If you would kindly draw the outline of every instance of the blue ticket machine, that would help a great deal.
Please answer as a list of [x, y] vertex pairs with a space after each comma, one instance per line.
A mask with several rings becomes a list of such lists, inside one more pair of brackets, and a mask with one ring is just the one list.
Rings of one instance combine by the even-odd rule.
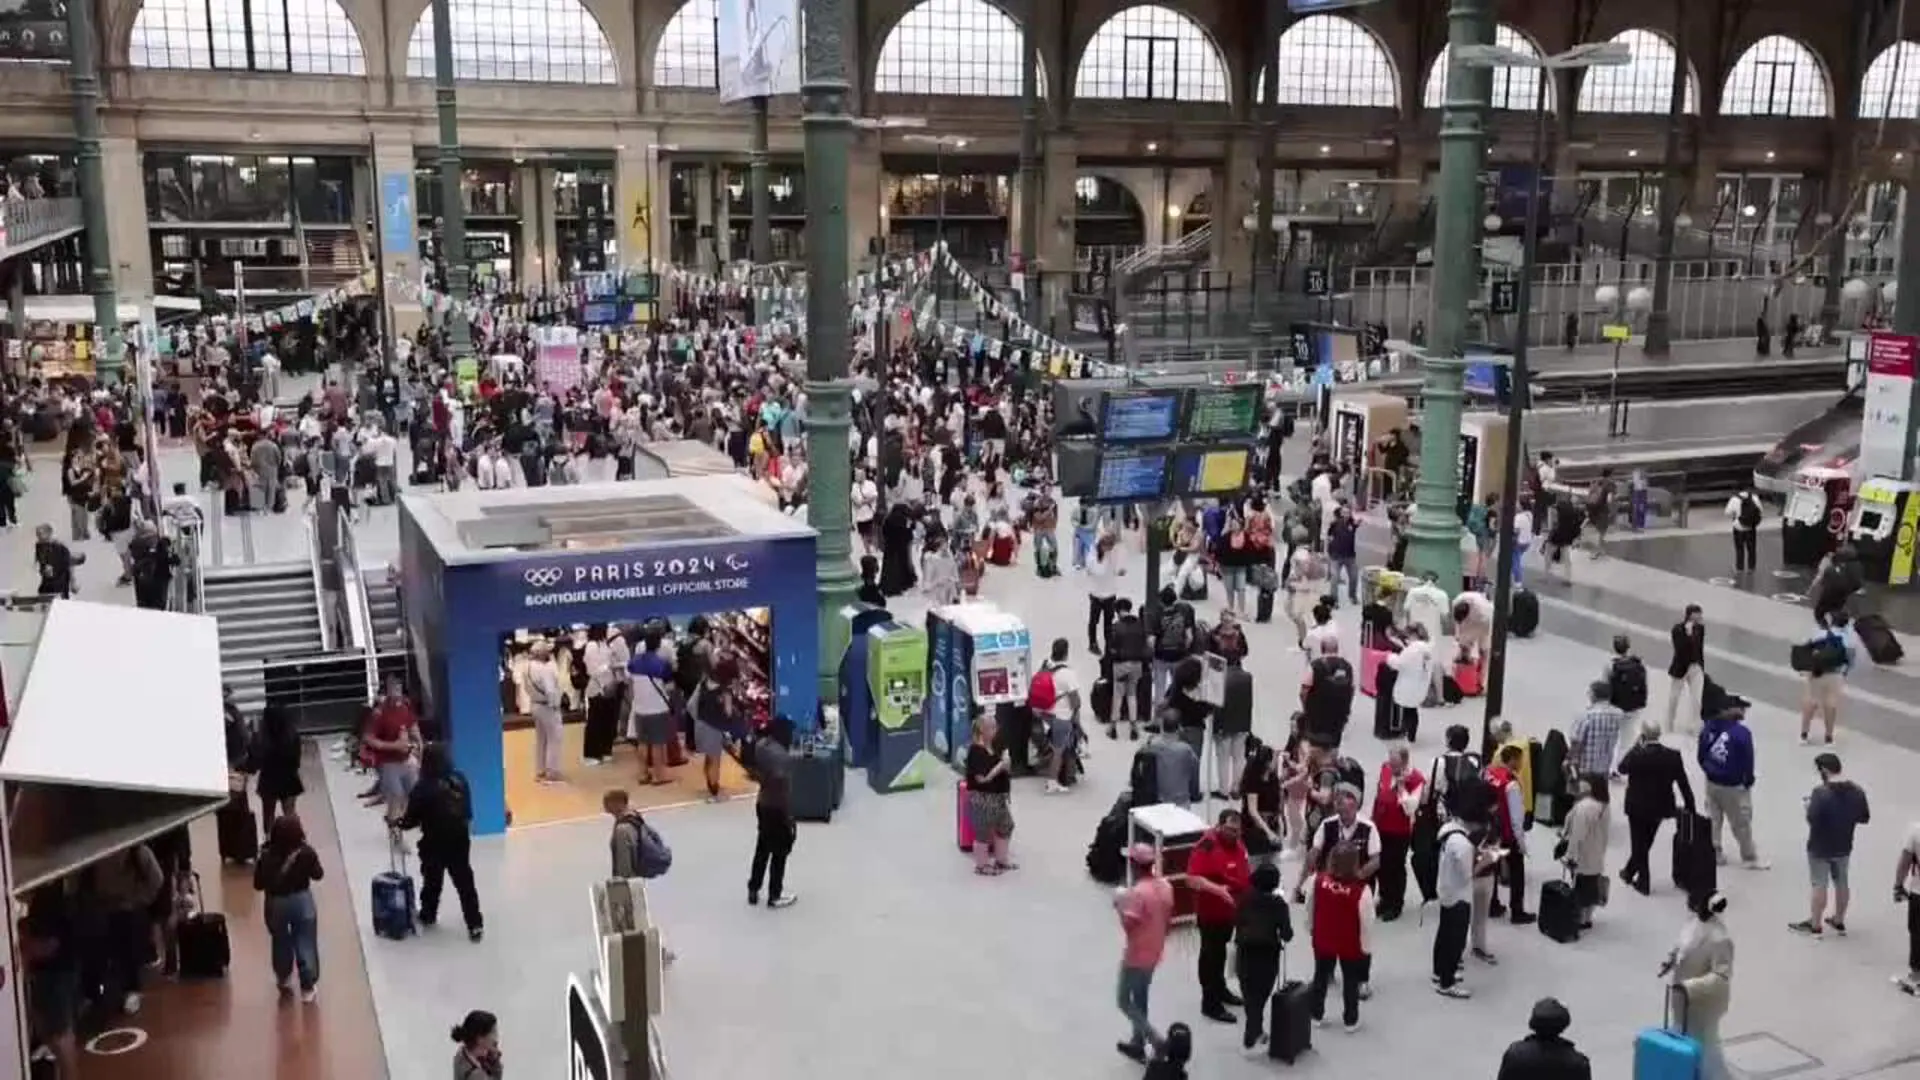
[[887, 622], [892, 618], [885, 609], [857, 603], [842, 608], [839, 615], [849, 626], [848, 647], [839, 664], [838, 704], [843, 727], [847, 766], [864, 769], [869, 762], [878, 736], [868, 673], [870, 644], [867, 632], [873, 627]]
[[928, 613], [928, 711], [926, 727], [926, 749], [955, 768], [962, 768], [970, 740], [973, 709], [1026, 701], [1031, 667], [1031, 634], [1021, 619], [983, 602], [940, 607]]

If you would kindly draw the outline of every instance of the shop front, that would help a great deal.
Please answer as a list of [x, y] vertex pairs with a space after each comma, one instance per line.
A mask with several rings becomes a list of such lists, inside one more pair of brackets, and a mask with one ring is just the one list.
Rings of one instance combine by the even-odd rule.
[[[455, 761], [472, 782], [476, 832], [497, 833], [514, 824], [570, 819], [597, 814], [602, 791], [622, 786], [647, 806], [698, 798], [706, 790], [697, 765], [678, 766], [670, 778], [649, 786], [639, 752], [623, 744], [596, 766], [582, 760], [593, 731], [584, 655], [593, 641], [617, 634], [636, 651], [653, 639], [664, 656], [689, 656], [696, 629], [744, 727], [781, 715], [805, 732], [816, 724], [818, 621], [813, 531], [765, 505], [744, 477], [707, 478], [407, 496], [401, 503], [401, 556], [405, 603], [425, 711], [451, 741]], [[528, 690], [528, 668], [535, 663], [553, 663], [565, 698], [558, 781], [544, 774]], [[745, 777], [730, 765], [720, 783], [725, 794], [743, 790]], [[630, 706], [624, 701], [613, 712], [624, 735]]]

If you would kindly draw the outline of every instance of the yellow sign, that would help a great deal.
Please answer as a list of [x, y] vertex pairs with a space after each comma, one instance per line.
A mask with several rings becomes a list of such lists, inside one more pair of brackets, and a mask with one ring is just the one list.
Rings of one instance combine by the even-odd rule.
[[1909, 494], [1895, 535], [1888, 584], [1897, 586], [1909, 584], [1913, 578], [1916, 560], [1916, 530], [1920, 528], [1920, 495]]
[[1896, 492], [1885, 484], [1877, 480], [1872, 480], [1862, 485], [1859, 494], [1859, 500], [1864, 503], [1879, 503], [1891, 506], [1896, 500]]
[[1199, 465], [1196, 491], [1204, 493], [1217, 493], [1237, 491], [1245, 485], [1248, 471], [1248, 451], [1244, 448], [1209, 452], [1202, 456]]
[[644, 189], [635, 196], [629, 220], [628, 238], [629, 262], [635, 261], [646, 256], [651, 250], [650, 190]]
[[1630, 326], [1623, 324], [1607, 324], [1602, 327], [1602, 333], [1604, 340], [1616, 342], [1628, 341], [1632, 335], [1632, 330]]

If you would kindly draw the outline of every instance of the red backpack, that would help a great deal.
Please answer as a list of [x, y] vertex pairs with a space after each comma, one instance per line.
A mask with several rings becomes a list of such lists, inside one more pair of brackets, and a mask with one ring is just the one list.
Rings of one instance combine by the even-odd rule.
[[1028, 707], [1038, 713], [1052, 711], [1058, 699], [1058, 692], [1055, 684], [1054, 675], [1055, 667], [1043, 666], [1030, 680], [1027, 702]]

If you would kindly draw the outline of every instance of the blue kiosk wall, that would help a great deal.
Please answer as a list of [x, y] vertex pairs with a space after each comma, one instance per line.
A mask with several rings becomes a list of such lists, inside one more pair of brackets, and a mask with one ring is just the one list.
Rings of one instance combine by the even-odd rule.
[[501, 717], [498, 688], [501, 639], [516, 629], [642, 621], [654, 617], [682, 617], [759, 607], [771, 610], [773, 708], [804, 732], [816, 725], [818, 632], [814, 540], [805, 538], [694, 541], [568, 554], [533, 553], [511, 558], [484, 556], [473, 562], [445, 562], [402, 513], [402, 568], [408, 579], [408, 617], [427, 708], [447, 732], [455, 762], [471, 782], [475, 833], [490, 834], [506, 830]]

